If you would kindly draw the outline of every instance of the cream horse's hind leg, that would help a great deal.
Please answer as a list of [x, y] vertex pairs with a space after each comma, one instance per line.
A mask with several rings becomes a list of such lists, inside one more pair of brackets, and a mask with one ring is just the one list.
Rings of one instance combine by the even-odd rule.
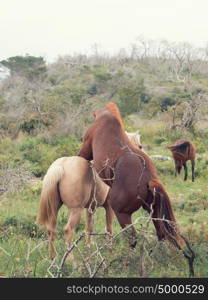
[[56, 233], [55, 229], [56, 225], [56, 220], [54, 219], [52, 220], [51, 220], [50, 224], [47, 225], [47, 232], [49, 237], [49, 241], [48, 242], [50, 254], [48, 255], [50, 255], [50, 259], [52, 259], [52, 261], [55, 257], [55, 250], [53, 244], [54, 241], [56, 237]]
[[[70, 216], [67, 224], [64, 229], [65, 235], [65, 239], [67, 244], [71, 242], [73, 238], [74, 232], [77, 225], [79, 224], [81, 216], [82, 208], [73, 208], [71, 209], [70, 210]], [[69, 259], [72, 261], [74, 261], [74, 258], [72, 252], [70, 252], [68, 258]]]
[[51, 259], [53, 260], [55, 257], [55, 250], [53, 244], [54, 241], [56, 237], [56, 223], [57, 215], [59, 210], [62, 205], [62, 202], [59, 202], [57, 206], [55, 211], [55, 215], [50, 218], [47, 225], [46, 224], [47, 232], [49, 237], [48, 246], [49, 244], [50, 258]]
[[113, 227], [112, 222], [113, 224], [113, 218], [114, 214], [113, 210], [108, 202], [109, 201], [105, 201], [104, 205], [103, 205], [105, 209], [106, 213], [106, 230], [108, 234], [108, 237], [111, 245], [112, 242], [112, 237]]
[[[112, 237], [113, 227], [112, 225], [114, 213], [113, 210], [107, 201], [103, 204], [104, 209], [105, 207], [106, 217], [106, 231], [108, 234], [108, 238], [111, 245], [112, 242]], [[86, 208], [86, 234], [87, 232], [86, 243], [89, 247], [90, 246], [92, 242], [92, 236], [89, 234], [93, 233], [93, 214], [91, 214]]]

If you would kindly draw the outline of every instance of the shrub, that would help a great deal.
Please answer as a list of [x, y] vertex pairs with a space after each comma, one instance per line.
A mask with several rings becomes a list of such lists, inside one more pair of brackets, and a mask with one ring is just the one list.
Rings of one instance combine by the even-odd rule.
[[132, 84], [129, 84], [118, 89], [119, 100], [118, 105], [121, 112], [123, 116], [125, 116], [135, 112], [138, 112], [141, 108], [142, 104], [148, 103], [149, 101], [149, 96], [146, 91], [143, 80], [141, 80], [137, 82]]
[[160, 106], [160, 110], [163, 112], [168, 110], [168, 107], [172, 106], [176, 104], [176, 100], [173, 98], [169, 96], [164, 97], [160, 98], [159, 102]]

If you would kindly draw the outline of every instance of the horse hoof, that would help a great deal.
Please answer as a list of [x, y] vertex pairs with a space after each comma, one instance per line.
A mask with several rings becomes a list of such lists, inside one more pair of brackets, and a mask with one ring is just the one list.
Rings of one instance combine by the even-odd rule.
[[90, 247], [94, 245], [94, 242], [93, 241], [91, 242], [86, 243], [86, 245], [88, 248], [92, 248]]
[[136, 247], [137, 241], [132, 242], [130, 244], [130, 248], [133, 249]]
[[56, 255], [54, 254], [56, 253], [50, 253], [50, 259], [53, 260], [54, 260]]
[[93, 246], [95, 243], [93, 239], [92, 238], [91, 236], [90, 240], [88, 237], [85, 241], [85, 243], [88, 248], [92, 248], [90, 247]]

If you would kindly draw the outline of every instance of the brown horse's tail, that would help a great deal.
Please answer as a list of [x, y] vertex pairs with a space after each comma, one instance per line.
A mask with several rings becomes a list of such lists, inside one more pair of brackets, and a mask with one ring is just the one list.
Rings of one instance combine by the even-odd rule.
[[194, 264], [195, 254], [186, 238], [180, 234], [179, 229], [176, 223], [170, 200], [162, 184], [158, 180], [154, 179], [149, 182], [149, 188], [151, 192], [153, 201], [148, 211], [153, 213], [151, 215], [156, 229], [159, 240], [164, 239], [168, 240], [170, 243], [180, 250], [181, 250], [184, 256], [188, 260], [189, 268], [189, 275], [190, 277], [194, 276]]
[[62, 166], [61, 165], [62, 158], [57, 160], [49, 167], [49, 168], [44, 178], [42, 186], [41, 198], [40, 199], [39, 211], [37, 219], [37, 223], [40, 225], [46, 226], [48, 227], [55, 219], [56, 221], [57, 214], [61, 199], [60, 198], [58, 188], [58, 184], [64, 174], [64, 170]]
[[159, 240], [166, 239], [177, 247], [179, 247], [178, 246], [182, 248], [186, 245], [181, 237], [178, 226], [176, 223], [176, 220], [174, 215], [169, 197], [162, 184], [157, 180], [151, 180], [149, 183], [149, 188], [152, 194], [152, 209], [150, 209], [150, 213], [152, 210], [152, 216], [153, 220], [157, 233], [158, 238]]

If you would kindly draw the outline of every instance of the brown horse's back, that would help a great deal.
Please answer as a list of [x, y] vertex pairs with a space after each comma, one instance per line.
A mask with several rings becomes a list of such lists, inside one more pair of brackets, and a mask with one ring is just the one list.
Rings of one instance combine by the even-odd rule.
[[168, 147], [169, 151], [170, 149], [172, 153], [174, 159], [181, 159], [182, 156], [184, 161], [190, 160], [194, 160], [195, 158], [196, 153], [194, 144], [191, 141], [182, 139], [177, 139], [174, 145]]
[[[148, 177], [157, 178], [156, 169], [149, 156], [143, 151], [139, 149], [131, 142], [126, 134], [122, 128], [119, 121], [110, 115], [107, 114], [100, 118], [93, 125], [93, 136], [91, 145], [93, 154], [94, 163], [96, 170], [102, 179], [104, 179], [105, 183], [112, 187], [113, 180], [109, 180], [114, 177], [114, 169], [116, 165], [119, 158], [127, 154], [130, 154], [136, 162], [140, 161], [142, 171], [145, 164], [145, 172], [141, 175], [145, 178], [144, 174], [148, 174]], [[85, 153], [85, 143], [80, 151], [79, 155], [86, 158]], [[139, 176], [139, 172], [137, 168], [137, 177]], [[129, 158], [128, 161], [127, 166], [129, 163]], [[127, 172], [130, 172], [129, 168]]]

